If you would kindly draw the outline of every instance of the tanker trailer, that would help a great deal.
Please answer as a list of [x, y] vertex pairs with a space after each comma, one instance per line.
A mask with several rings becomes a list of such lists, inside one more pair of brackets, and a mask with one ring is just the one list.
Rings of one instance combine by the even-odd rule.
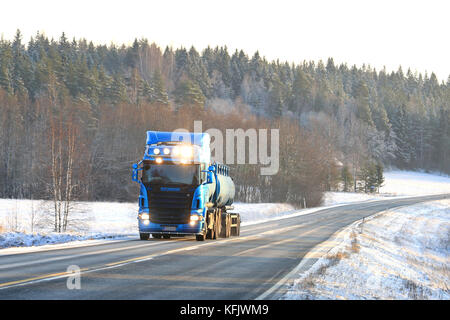
[[210, 136], [206, 133], [163, 132], [147, 131], [147, 140], [144, 156], [140, 162], [133, 165], [132, 180], [140, 184], [138, 221], [139, 231], [141, 240], [148, 240], [151, 234], [153, 238], [169, 238], [173, 236], [195, 235], [198, 241], [221, 237], [240, 236], [240, 214], [231, 212], [235, 193], [235, 185], [230, 176], [230, 168], [224, 164], [211, 163], [210, 146]]

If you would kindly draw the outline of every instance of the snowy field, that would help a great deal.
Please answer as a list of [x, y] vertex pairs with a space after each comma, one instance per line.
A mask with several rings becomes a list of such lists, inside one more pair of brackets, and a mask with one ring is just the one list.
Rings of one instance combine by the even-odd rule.
[[342, 231], [328, 244], [322, 244], [323, 248], [332, 248], [307, 271], [299, 277], [284, 298], [289, 299], [429, 299], [450, 300], [450, 200], [446, 200], [434, 201], [401, 208], [374, 215], [363, 222], [357, 222]]
[[385, 173], [385, 184], [380, 189], [380, 193], [400, 196], [403, 195], [425, 195], [446, 193], [450, 193], [450, 177], [434, 174], [406, 171], [391, 171]]
[[[75, 202], [68, 228], [68, 232], [62, 234], [52, 233], [52, 203], [39, 200], [22, 200], [0, 199], [0, 248], [12, 247], [35, 246], [57, 243], [76, 242], [88, 240], [121, 239], [137, 236], [137, 203], [91, 202]], [[363, 201], [371, 201], [388, 197], [399, 196], [450, 192], [450, 178], [436, 175], [412, 172], [393, 171], [385, 173], [386, 179], [385, 186], [381, 189], [382, 193], [372, 195], [356, 193], [329, 192], [325, 194], [323, 206], [333, 206], [347, 203]], [[303, 210], [297, 210], [289, 204], [265, 203], [256, 204], [236, 203], [234, 211], [241, 213], [243, 225], [253, 224], [275, 219], [280, 219], [302, 214], [307, 214], [318, 210], [318, 208]]]

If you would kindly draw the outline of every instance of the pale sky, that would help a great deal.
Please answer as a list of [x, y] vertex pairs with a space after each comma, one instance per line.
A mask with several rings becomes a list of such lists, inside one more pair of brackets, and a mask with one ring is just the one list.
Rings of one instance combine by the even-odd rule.
[[450, 1], [426, 0], [422, 1], [384, 0], [369, 1], [337, 0], [292, 1], [282, 0], [263, 1], [237, 0], [161, 0], [157, 1], [143, 0], [78, 0], [50, 1], [0, 0], [0, 34], [6, 39], [12, 39], [17, 28], [21, 30], [26, 41], [39, 30], [50, 37], [59, 38], [63, 30], [69, 39], [85, 38], [100, 43], [131, 44], [134, 38], [146, 38], [151, 42], [155, 42], [163, 48], [167, 45], [189, 47], [193, 45], [200, 51], [207, 46], [226, 45], [231, 53], [236, 49], [243, 49], [250, 57], [257, 50], [269, 60], [276, 59], [298, 63], [304, 60], [325, 60], [332, 56], [336, 61], [361, 66], [364, 62], [380, 70], [384, 65], [389, 70], [397, 70], [401, 64], [405, 73], [408, 67], [419, 72], [435, 72], [439, 79], [446, 81], [450, 73]]

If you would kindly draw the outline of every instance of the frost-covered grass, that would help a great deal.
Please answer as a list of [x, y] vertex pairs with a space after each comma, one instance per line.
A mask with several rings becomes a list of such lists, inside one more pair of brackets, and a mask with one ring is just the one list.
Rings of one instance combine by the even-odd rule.
[[332, 249], [321, 258], [307, 271], [299, 277], [284, 298], [289, 299], [446, 299], [450, 299], [450, 200], [439, 200], [415, 205], [381, 213], [354, 224], [340, 232], [332, 242], [339, 245], [331, 245]]

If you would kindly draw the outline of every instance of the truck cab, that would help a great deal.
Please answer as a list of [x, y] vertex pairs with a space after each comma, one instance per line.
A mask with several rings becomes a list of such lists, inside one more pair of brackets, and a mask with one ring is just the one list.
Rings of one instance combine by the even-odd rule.
[[205, 133], [166, 132], [148, 131], [145, 151], [143, 159], [138, 163], [133, 165], [132, 179], [140, 184], [138, 222], [140, 236], [141, 240], [148, 240], [151, 234], [153, 238], [193, 235], [200, 241], [206, 238], [214, 239], [220, 236], [238, 235], [240, 227], [240, 218], [238, 214], [229, 213], [234, 197], [234, 184], [229, 174], [229, 168], [223, 164], [210, 163], [210, 136]]

